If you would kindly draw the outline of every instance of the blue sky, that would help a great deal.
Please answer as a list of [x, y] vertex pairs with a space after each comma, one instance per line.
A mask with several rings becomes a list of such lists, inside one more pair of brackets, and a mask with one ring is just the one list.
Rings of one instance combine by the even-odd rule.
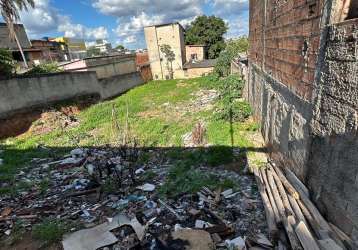
[[84, 39], [90, 43], [97, 39], [105, 39], [111, 42], [114, 46], [120, 44], [132, 49], [146, 47], [143, 32], [143, 27], [150, 25], [178, 21], [184, 25], [189, 24], [196, 16], [204, 14], [209, 15], [216, 15], [221, 17], [229, 24], [229, 30], [226, 36], [228, 38], [237, 37], [248, 33], [248, 0], [181, 0], [179, 1], [171, 0], [59, 0], [35, 0], [36, 8], [21, 13], [21, 20], [24, 24], [30, 37], [33, 38], [40, 38], [46, 36], [65, 36]]

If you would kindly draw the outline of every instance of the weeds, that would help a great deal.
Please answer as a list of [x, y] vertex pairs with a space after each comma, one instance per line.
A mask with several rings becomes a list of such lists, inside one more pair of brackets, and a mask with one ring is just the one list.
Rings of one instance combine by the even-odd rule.
[[32, 233], [35, 239], [37, 239], [44, 243], [47, 247], [48, 246], [52, 245], [61, 241], [64, 234], [68, 232], [70, 229], [70, 225], [69, 225], [62, 221], [58, 220], [54, 220], [46, 219], [41, 223], [34, 226]]
[[175, 166], [170, 169], [169, 174], [167, 178], [165, 183], [161, 186], [159, 191], [161, 195], [170, 197], [174, 197], [186, 193], [195, 193], [204, 187], [207, 187], [213, 190], [227, 188], [232, 188], [235, 186], [233, 181], [227, 179], [219, 180], [215, 175], [206, 173], [196, 169], [186, 162], [180, 162]]

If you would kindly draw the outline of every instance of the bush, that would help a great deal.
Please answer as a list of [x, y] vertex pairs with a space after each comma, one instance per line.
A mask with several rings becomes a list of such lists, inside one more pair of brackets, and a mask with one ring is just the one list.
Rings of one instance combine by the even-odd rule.
[[14, 70], [14, 63], [11, 52], [7, 50], [3, 49], [0, 49], [0, 77], [8, 77], [12, 75]]
[[33, 237], [43, 242], [47, 245], [51, 245], [58, 242], [62, 240], [62, 236], [69, 231], [71, 225], [69, 225], [63, 222], [58, 220], [54, 220], [46, 219], [41, 223], [34, 226], [33, 231]]
[[228, 41], [227, 44], [226, 49], [220, 53], [215, 66], [215, 72], [221, 76], [228, 76], [230, 73], [230, 68], [232, 60], [240, 54], [238, 53], [246, 52], [248, 49], [249, 44], [248, 41], [247, 37], [242, 37], [237, 39]]
[[220, 100], [217, 106], [217, 111], [214, 118], [229, 121], [243, 121], [251, 115], [252, 111], [250, 106], [247, 102], [240, 100], [244, 86], [244, 82], [240, 76], [236, 75], [231, 75], [221, 79], [217, 83], [217, 88], [220, 94]]
[[55, 63], [49, 63], [45, 64], [42, 64], [34, 66], [31, 70], [27, 71], [24, 75], [36, 75], [41, 74], [58, 73], [63, 71], [63, 70], [59, 68], [57, 64]]

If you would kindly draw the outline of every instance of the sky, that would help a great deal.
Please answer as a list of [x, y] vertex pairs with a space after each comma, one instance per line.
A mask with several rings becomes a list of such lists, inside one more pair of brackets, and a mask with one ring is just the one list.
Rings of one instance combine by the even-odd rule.
[[215, 15], [221, 17], [228, 23], [229, 30], [225, 38], [232, 38], [248, 34], [248, 0], [35, 0], [36, 7], [27, 12], [20, 12], [21, 21], [24, 25], [28, 34], [31, 39], [46, 37], [65, 36], [75, 38], [84, 38], [90, 45], [97, 39], [105, 39], [110, 42], [115, 46], [121, 44], [130, 49], [146, 48], [143, 30], [143, 27], [150, 25], [173, 22], [180, 22], [183, 26], [187, 25], [199, 15]]

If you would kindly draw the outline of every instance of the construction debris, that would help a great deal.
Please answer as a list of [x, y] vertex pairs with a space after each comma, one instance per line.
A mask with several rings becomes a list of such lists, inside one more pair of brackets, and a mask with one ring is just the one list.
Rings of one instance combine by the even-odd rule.
[[[355, 249], [351, 240], [335, 226], [331, 226], [323, 217], [308, 196], [308, 190], [300, 180], [289, 170], [285, 170], [286, 176], [272, 161], [267, 168], [254, 169], [255, 175], [264, 204], [271, 238], [274, 240], [282, 239], [282, 235], [287, 235], [288, 241], [286, 248], [311, 250], [318, 249]], [[266, 247], [272, 247], [271, 242], [263, 235], [257, 235], [260, 237], [255, 240], [257, 244]], [[283, 242], [279, 240], [278, 245], [283, 246]], [[283, 232], [277, 229], [284, 228]]]
[[[16, 177], [16, 183], [31, 183], [31, 187], [21, 190], [15, 195], [2, 195], [0, 199], [0, 237], [11, 237], [16, 222], [20, 221], [26, 231], [30, 231], [35, 225], [48, 218], [64, 221], [76, 225], [77, 230], [65, 236], [62, 242], [64, 250], [79, 249], [174, 249], [225, 249], [226, 239], [236, 244], [233, 240], [239, 237], [246, 239], [253, 234], [267, 234], [264, 210], [258, 193], [254, 188], [254, 178], [231, 171], [203, 166], [197, 166], [200, 171], [207, 172], [219, 179], [230, 179], [240, 184], [240, 189], [212, 190], [204, 185], [197, 194], [185, 193], [171, 199], [159, 198], [159, 192], [166, 180], [171, 166], [164, 158], [163, 152], [147, 151], [153, 158], [145, 164], [137, 164], [139, 155], [145, 153], [126, 148], [112, 149], [92, 149], [76, 148], [62, 158], [34, 159], [28, 169], [24, 168]], [[12, 185], [12, 183], [1, 183], [1, 185]], [[148, 178], [150, 172], [156, 173]], [[257, 247], [260, 243], [254, 243]]]

